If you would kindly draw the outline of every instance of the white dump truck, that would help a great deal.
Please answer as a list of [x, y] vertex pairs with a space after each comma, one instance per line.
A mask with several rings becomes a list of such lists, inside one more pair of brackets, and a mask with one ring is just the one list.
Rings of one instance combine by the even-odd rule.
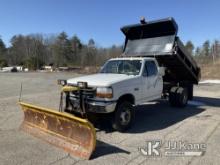
[[140, 24], [127, 26], [120, 28], [126, 37], [125, 42], [124, 51], [121, 57], [108, 60], [101, 69], [99, 73], [91, 75], [69, 79], [63, 84], [71, 86], [81, 86], [91, 92], [85, 99], [84, 111], [82, 112], [80, 101], [79, 92], [71, 92], [67, 94], [65, 111], [75, 114], [79, 113], [88, 113], [88, 115], [94, 115], [94, 113], [106, 113], [113, 114], [112, 121], [113, 128], [119, 131], [123, 131], [130, 127], [134, 119], [134, 107], [153, 100], [163, 98], [168, 100], [172, 106], [183, 107], [187, 105], [187, 101], [193, 99], [193, 84], [197, 84], [200, 77], [200, 70], [196, 63], [190, 55], [185, 49], [183, 45], [177, 36], [177, 25], [172, 17], [167, 19], [159, 20], [150, 22], [146, 22], [142, 20]]
[[183, 44], [177, 36], [178, 26], [173, 18], [169, 18], [160, 20], [147, 22], [142, 19], [140, 24], [131, 25], [120, 28], [125, 36], [125, 41], [123, 53], [119, 58], [114, 58], [107, 61], [97, 74], [90, 75], [62, 80], [57, 81], [63, 86], [61, 92], [59, 112], [45, 108], [21, 102], [20, 103], [24, 112], [24, 120], [21, 128], [25, 131], [49, 142], [50, 143], [62, 148], [72, 154], [84, 158], [89, 158], [95, 149], [96, 141], [96, 132], [93, 125], [93, 117], [100, 116], [109, 117], [113, 128], [119, 131], [125, 131], [134, 123], [135, 106], [157, 99], [165, 99], [169, 101], [171, 106], [180, 107], [185, 107], [188, 100], [193, 100], [193, 85], [198, 83], [200, 76], [200, 69], [192, 57], [186, 50]]

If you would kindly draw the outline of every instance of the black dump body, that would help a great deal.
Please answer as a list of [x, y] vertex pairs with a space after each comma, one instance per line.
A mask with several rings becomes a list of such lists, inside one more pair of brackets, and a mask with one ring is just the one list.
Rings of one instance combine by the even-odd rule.
[[160, 65], [166, 68], [165, 73], [164, 80], [165, 82], [182, 83], [187, 83], [198, 84], [200, 77], [200, 69], [197, 65], [193, 58], [188, 52], [185, 48], [183, 44], [177, 36], [178, 28], [177, 24], [173, 18], [166, 18], [168, 19], [163, 19], [155, 21], [126, 26], [121, 28], [121, 30], [126, 37], [125, 42], [124, 51], [123, 56], [134, 56], [155, 57]]

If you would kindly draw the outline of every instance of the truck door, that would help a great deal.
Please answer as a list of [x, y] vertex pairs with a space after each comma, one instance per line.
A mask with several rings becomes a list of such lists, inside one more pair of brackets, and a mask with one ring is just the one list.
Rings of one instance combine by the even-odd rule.
[[159, 75], [157, 66], [155, 62], [156, 61], [150, 60], [145, 62], [143, 74], [143, 97], [144, 101], [147, 101], [156, 99], [161, 97], [162, 90], [163, 86], [162, 77]]

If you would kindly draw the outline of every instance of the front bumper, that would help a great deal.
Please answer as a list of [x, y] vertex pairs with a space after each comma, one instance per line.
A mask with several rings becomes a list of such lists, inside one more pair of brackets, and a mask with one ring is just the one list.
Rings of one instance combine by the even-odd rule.
[[[117, 102], [118, 101], [100, 101], [92, 100], [88, 100], [85, 104], [86, 110], [87, 112], [100, 113], [109, 113], [114, 112]], [[79, 99], [77, 98], [72, 97], [71, 96], [70, 101], [72, 104], [72, 111], [80, 113], [81, 111], [79, 104]]]
[[116, 106], [116, 101], [101, 102], [97, 101], [99, 102], [95, 101], [91, 101], [93, 102], [88, 102], [88, 111], [98, 113], [110, 113], [114, 111]]

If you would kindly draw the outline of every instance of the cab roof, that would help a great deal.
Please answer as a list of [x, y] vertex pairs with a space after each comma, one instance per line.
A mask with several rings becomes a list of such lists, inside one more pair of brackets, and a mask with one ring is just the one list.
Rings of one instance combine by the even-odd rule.
[[151, 57], [119, 57], [115, 58], [112, 58], [108, 60], [143, 60], [148, 59], [155, 60], [155, 58]]

